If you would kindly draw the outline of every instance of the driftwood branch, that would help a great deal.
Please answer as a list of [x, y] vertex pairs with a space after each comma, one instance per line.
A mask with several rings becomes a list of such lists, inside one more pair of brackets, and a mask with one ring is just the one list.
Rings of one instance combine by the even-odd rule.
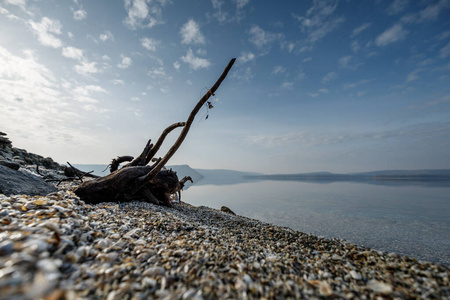
[[160, 148], [165, 138], [170, 132], [176, 128], [181, 127], [186, 125], [186, 122], [179, 122], [171, 125], [164, 130], [157, 142], [153, 147], [149, 153], [145, 161], [145, 165], [148, 164]]
[[[88, 203], [96, 203], [114, 201], [130, 201], [135, 199], [142, 200], [161, 205], [171, 206], [170, 196], [175, 193], [179, 193], [188, 179], [192, 181], [191, 177], [186, 177], [179, 181], [175, 171], [163, 169], [166, 164], [178, 149], [187, 135], [196, 115], [202, 107], [215, 92], [227, 75], [236, 60], [232, 59], [214, 85], [200, 100], [191, 112], [186, 122], [181, 122], [173, 124], [165, 129], [154, 146], [149, 139], [141, 154], [135, 160], [131, 157], [118, 157], [111, 165], [116, 161], [116, 170], [107, 176], [84, 182], [75, 189], [75, 193], [83, 200]], [[154, 161], [154, 156], [161, 146], [166, 136], [173, 130], [179, 127], [183, 127], [179, 136], [176, 141], [163, 158], [159, 158], [152, 166], [149, 166], [150, 161]], [[132, 161], [121, 169], [117, 169], [120, 163], [125, 161]]]
[[110, 165], [110, 173], [111, 173], [117, 170], [120, 164], [124, 162], [132, 161], [135, 158], [132, 156], [118, 156], [117, 158], [113, 159]]
[[229, 71], [233, 65], [236, 59], [234, 57], [228, 64], [222, 74], [213, 86], [200, 100], [191, 112], [181, 133], [174, 145], [171, 147], [167, 153], [157, 165], [146, 175], [138, 179], [138, 184], [134, 192], [134, 193], [138, 191], [148, 182], [155, 178], [158, 173], [162, 168], [176, 152], [184, 140], [187, 135], [194, 120], [196, 115], [209, 98], [213, 95], [227, 75]]

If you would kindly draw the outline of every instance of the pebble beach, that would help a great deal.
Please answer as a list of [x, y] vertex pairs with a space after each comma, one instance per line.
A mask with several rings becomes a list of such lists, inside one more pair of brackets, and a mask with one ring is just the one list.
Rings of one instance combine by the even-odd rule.
[[145, 202], [86, 204], [72, 192], [73, 183], [65, 183], [55, 192], [46, 196], [0, 195], [0, 299], [239, 299], [317, 299], [330, 298], [353, 299], [450, 299], [449, 267], [443, 265], [418, 261], [412, 258], [365, 248], [337, 239], [326, 239], [205, 207], [195, 207], [185, 203], [175, 204], [173, 208], [162, 207]]

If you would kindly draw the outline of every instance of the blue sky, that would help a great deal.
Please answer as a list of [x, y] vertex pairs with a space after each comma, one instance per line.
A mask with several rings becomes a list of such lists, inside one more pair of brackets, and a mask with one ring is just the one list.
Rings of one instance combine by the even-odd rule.
[[[236, 56], [237, 62], [213, 99], [214, 108], [209, 111], [205, 108], [199, 113], [187, 138], [169, 164], [187, 164], [197, 168], [222, 168], [271, 173], [286, 173], [320, 171], [347, 172], [388, 169], [450, 168], [450, 0], [416, 1], [405, 0], [343, 1], [169, 0], [82, 1], [0, 0], [0, 131], [6, 132], [16, 147], [53, 158], [60, 163], [107, 163], [118, 155], [138, 155], [150, 137], [155, 141], [166, 127], [175, 122], [184, 121], [197, 101], [217, 79], [230, 59]], [[179, 134], [176, 130], [167, 140], [159, 155], [163, 155]]]

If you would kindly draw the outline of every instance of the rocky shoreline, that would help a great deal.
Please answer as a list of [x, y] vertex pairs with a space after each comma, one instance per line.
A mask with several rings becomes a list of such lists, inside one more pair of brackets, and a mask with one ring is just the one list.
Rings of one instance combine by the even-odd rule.
[[0, 258], [0, 299], [7, 299], [110, 299], [147, 299], [152, 297], [166, 299], [205, 299], [228, 298], [236, 299], [313, 298], [335, 297], [344, 299], [405, 298], [433, 298], [446, 299], [450, 298], [449, 268], [442, 265], [422, 262], [392, 253], [384, 253], [334, 239], [330, 240], [204, 207], [194, 207], [187, 204], [181, 204], [168, 208], [142, 202], [119, 203], [104, 203], [97, 205], [87, 205], [71, 192], [71, 183], [65, 183], [58, 192], [43, 196], [0, 196], [1, 209]]
[[[184, 203], [176, 204], [172, 209], [143, 202], [86, 204], [73, 193], [76, 182], [64, 182], [57, 187], [53, 185], [54, 193], [32, 196], [12, 193], [8, 196], [0, 193], [0, 299], [243, 299], [282, 299], [286, 298], [397, 299], [411, 298], [450, 299], [449, 267], [443, 265], [419, 261], [392, 253], [384, 253], [336, 239], [327, 239], [205, 207], [195, 207]], [[24, 155], [19, 171], [35, 177], [59, 176], [61, 169], [55, 165], [56, 170], [48, 169], [41, 163], [34, 161], [28, 166]], [[4, 146], [0, 151], [5, 161], [16, 163], [21, 157], [4, 157]], [[41, 166], [41, 174], [36, 174], [36, 165]]]
[[12, 142], [7, 138], [5, 133], [0, 132], [0, 194], [11, 195], [17, 194], [38, 195], [45, 195], [57, 190], [53, 184], [47, 183], [43, 178], [56, 180], [65, 178], [63, 170], [65, 168], [52, 160], [52, 158], [47, 158], [12, 146]]

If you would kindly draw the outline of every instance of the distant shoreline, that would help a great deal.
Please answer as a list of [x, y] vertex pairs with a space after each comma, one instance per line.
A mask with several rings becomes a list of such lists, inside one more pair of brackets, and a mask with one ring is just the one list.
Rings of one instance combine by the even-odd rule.
[[290, 175], [286, 175], [250, 175], [244, 176], [245, 178], [254, 179], [284, 180], [322, 180], [345, 181], [374, 181], [381, 180], [404, 181], [437, 181], [435, 180], [444, 181], [450, 181], [450, 176], [430, 175], [408, 176], [407, 175], [403, 176], [390, 175], [378, 176], [363, 176], [341, 175], [312, 176], [308, 175], [300, 175], [294, 174]]

